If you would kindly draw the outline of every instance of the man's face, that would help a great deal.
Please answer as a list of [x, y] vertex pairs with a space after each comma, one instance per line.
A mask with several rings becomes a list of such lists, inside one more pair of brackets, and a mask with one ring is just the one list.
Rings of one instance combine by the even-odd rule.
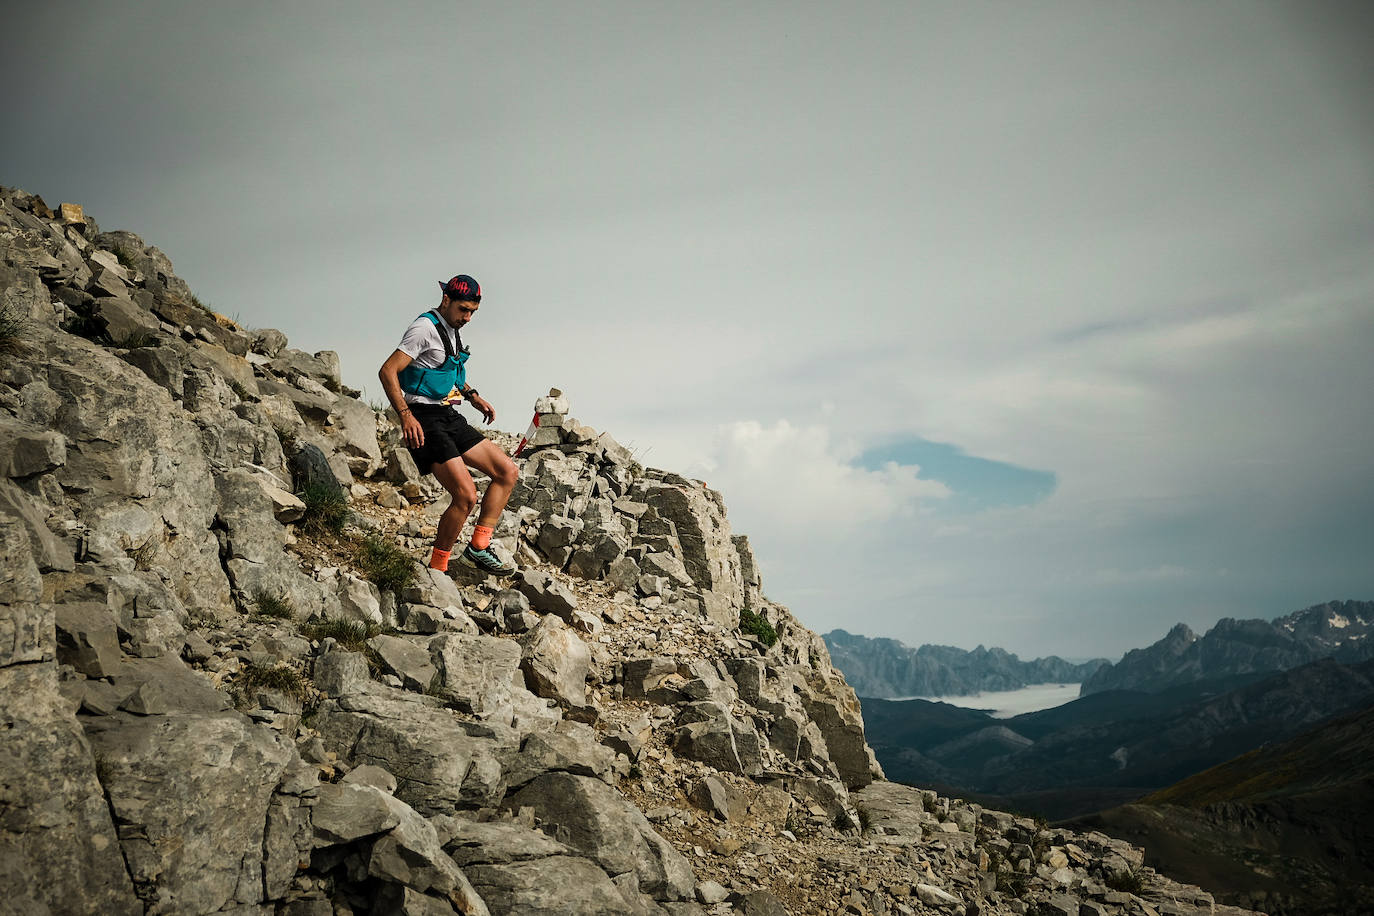
[[445, 295], [440, 310], [444, 318], [452, 325], [456, 327], [462, 327], [469, 322], [480, 306], [479, 302], [459, 300], [454, 300]]

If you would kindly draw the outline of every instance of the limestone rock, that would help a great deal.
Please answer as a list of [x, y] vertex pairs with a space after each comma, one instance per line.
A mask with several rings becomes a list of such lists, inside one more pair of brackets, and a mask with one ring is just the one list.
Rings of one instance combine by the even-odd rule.
[[611, 785], [618, 774], [618, 764], [614, 750], [597, 742], [595, 734], [589, 726], [578, 722], [565, 720], [557, 723], [553, 730], [530, 733], [524, 740], [517, 755], [505, 755], [503, 772], [511, 789], [519, 789], [540, 775], [556, 772], [597, 778]]
[[467, 866], [465, 873], [494, 913], [520, 913], [526, 916], [618, 916], [627, 912], [627, 904], [619, 889], [592, 860], [574, 856], [559, 855], [509, 863]]
[[388, 670], [397, 676], [407, 688], [423, 693], [428, 690], [437, 674], [427, 647], [407, 638], [387, 635], [378, 635], [369, 640], [369, 644], [376, 652]]
[[106, 606], [92, 603], [58, 605], [56, 609], [57, 657], [59, 662], [72, 665], [76, 670], [91, 678], [103, 678], [114, 674], [120, 665], [121, 653], [114, 618]]
[[333, 650], [322, 655], [315, 660], [313, 679], [315, 686], [326, 695], [336, 697], [345, 696], [365, 689], [369, 679], [367, 661], [361, 653], [339, 650]]
[[53, 667], [29, 664], [0, 667], [0, 695], [8, 699], [0, 705], [0, 730], [6, 734], [0, 756], [0, 784], [5, 785], [4, 826], [0, 833], [0, 884], [6, 896], [5, 912], [22, 913], [141, 914], [144, 908], [135, 895], [87, 739], [58, 689]]
[[610, 787], [595, 779], [563, 773], [551, 773], [536, 779], [504, 801], [507, 807], [532, 806], [537, 818], [554, 830], [556, 838], [595, 861], [611, 876], [633, 873], [641, 891], [660, 899], [685, 899], [691, 896], [696, 882], [686, 859], [655, 832], [641, 813], [626, 802]]
[[428, 698], [371, 685], [368, 689], [322, 703], [313, 721], [326, 746], [354, 765], [375, 764], [394, 774], [397, 780], [396, 796], [424, 815], [450, 814], [461, 808], [496, 804], [505, 792], [505, 779], [496, 756], [502, 745], [495, 739], [471, 736], [453, 714]]
[[591, 655], [585, 643], [565, 624], [557, 617], [547, 616], [522, 640], [523, 646], [520, 667], [525, 676], [526, 686], [537, 696], [555, 699], [564, 707], [576, 707], [584, 705], [586, 700], [586, 681], [591, 665]]
[[439, 816], [431, 819], [440, 833], [444, 849], [457, 864], [465, 869], [478, 864], [502, 864], [550, 856], [570, 854], [571, 850], [539, 831], [510, 822], [478, 822], [451, 816]]
[[532, 608], [541, 613], [551, 613], [568, 620], [572, 612], [577, 609], [577, 599], [567, 587], [547, 573], [532, 569], [526, 569], [521, 572], [515, 580], [514, 587], [528, 598]]
[[66, 463], [66, 442], [62, 436], [54, 432], [41, 429], [0, 412], [0, 477], [8, 478], [25, 477], [49, 471]]
[[88, 720], [87, 729], [95, 753], [101, 761], [101, 782], [115, 817], [122, 823], [139, 825], [139, 829], [121, 836], [122, 852], [133, 880], [186, 911], [213, 912], [230, 906], [262, 903], [264, 890], [262, 854], [243, 856], [244, 849], [261, 849], [270, 803], [294, 753], [290, 745], [268, 731], [252, 727], [234, 714], [139, 717], [119, 714]]
[[520, 669], [521, 648], [515, 641], [488, 636], [452, 633], [436, 636], [429, 643], [430, 656], [438, 673], [435, 695], [461, 710], [509, 726], [517, 717], [529, 721], [556, 718], [557, 713], [550, 713], [546, 705], [526, 689], [524, 676]]
[[402, 812], [409, 808], [386, 792], [372, 786], [344, 783], [335, 785], [325, 784], [319, 787], [317, 800], [312, 813], [312, 821], [316, 844], [324, 846], [345, 843], [389, 831], [402, 821]]

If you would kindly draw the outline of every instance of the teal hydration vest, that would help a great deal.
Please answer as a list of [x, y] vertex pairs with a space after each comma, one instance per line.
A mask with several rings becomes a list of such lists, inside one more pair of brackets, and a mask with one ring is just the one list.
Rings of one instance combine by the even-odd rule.
[[460, 333], [455, 329], [458, 349], [456, 354], [443, 322], [437, 312], [431, 310], [419, 316], [433, 322], [444, 347], [446, 359], [439, 368], [422, 368], [413, 361], [397, 374], [398, 380], [403, 390], [409, 393], [443, 402], [455, 387], [462, 389], [465, 385], [465, 364], [471, 352], [462, 345]]

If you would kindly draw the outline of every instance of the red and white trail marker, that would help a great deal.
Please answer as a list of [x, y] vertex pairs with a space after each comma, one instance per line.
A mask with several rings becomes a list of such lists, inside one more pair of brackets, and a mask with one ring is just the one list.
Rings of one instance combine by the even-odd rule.
[[530, 424], [513, 453], [513, 457], [520, 457], [527, 444], [533, 437], [537, 431], [539, 426], [539, 413], [536, 411]]

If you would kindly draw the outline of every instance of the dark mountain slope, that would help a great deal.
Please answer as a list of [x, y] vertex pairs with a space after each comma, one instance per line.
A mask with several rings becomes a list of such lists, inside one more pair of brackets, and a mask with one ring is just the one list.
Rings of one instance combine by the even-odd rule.
[[1057, 708], [998, 721], [979, 711], [923, 701], [863, 701], [867, 736], [890, 778], [907, 782], [947, 786], [962, 792], [1004, 797], [1011, 807], [1067, 817], [1131, 799], [1271, 742], [1285, 739], [1328, 718], [1374, 703], [1374, 661], [1351, 667], [1327, 660], [1268, 676], [1246, 675], [1176, 687], [1158, 694], [1118, 691], [1092, 695]]
[[1072, 820], [1074, 829], [1094, 829], [1147, 846], [1146, 863], [1179, 880], [1205, 883], [1225, 902], [1264, 909], [1277, 916], [1309, 916], [1374, 912], [1374, 870], [1369, 853], [1374, 847], [1374, 706], [1368, 706], [1289, 740], [1262, 747], [1154, 793], [1135, 803]]

